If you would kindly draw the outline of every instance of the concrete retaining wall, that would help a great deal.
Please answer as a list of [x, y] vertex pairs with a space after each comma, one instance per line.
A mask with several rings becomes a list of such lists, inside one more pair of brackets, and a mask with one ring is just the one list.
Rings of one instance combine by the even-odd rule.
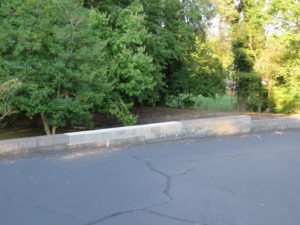
[[69, 133], [60, 135], [35, 137], [29, 138], [24, 138], [0, 141], [0, 158], [8, 157], [23, 156], [41, 153], [50, 153], [77, 149], [92, 148], [100, 148], [105, 151], [108, 147], [126, 144], [134, 144], [146, 142], [152, 142], [160, 140], [175, 139], [190, 137], [200, 137], [224, 135], [230, 135], [261, 131], [266, 130], [296, 128], [300, 128], [300, 118], [271, 119], [263, 120], [251, 120], [251, 116], [233, 116], [231, 117], [222, 117], [171, 122], [125, 127], [114, 128], [98, 130]]
[[249, 132], [251, 123], [251, 117], [247, 116], [237, 116], [233, 117], [228, 117], [205, 119], [192, 120], [173, 122], [169, 122], [152, 124], [135, 126], [115, 128], [90, 131], [70, 133], [66, 133], [65, 135], [69, 136], [69, 146], [90, 144], [99, 147], [108, 147], [114, 145], [137, 143], [141, 142], [157, 140], [158, 139], [176, 138], [185, 137], [199, 137], [215, 135], [229, 135]]
[[298, 115], [296, 115], [289, 118], [281, 118], [269, 119], [257, 120], [253, 120], [251, 124], [251, 131], [254, 132], [264, 131], [273, 130], [278, 130], [291, 129], [300, 128], [300, 116]]
[[0, 158], [2, 157], [15, 156], [23, 156], [45, 152], [49, 153], [47, 152], [63, 151], [69, 142], [69, 137], [65, 135], [55, 135], [51, 136], [44, 136], [28, 138], [12, 139], [10, 140], [0, 141]]

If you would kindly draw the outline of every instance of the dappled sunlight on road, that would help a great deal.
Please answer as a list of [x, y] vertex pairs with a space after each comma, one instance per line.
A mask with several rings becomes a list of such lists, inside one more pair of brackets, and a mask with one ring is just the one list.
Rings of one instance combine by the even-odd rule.
[[93, 150], [95, 151], [88, 151], [80, 152], [76, 152], [65, 155], [59, 158], [62, 160], [73, 160], [81, 158], [90, 156], [92, 155], [101, 154], [101, 151]]
[[293, 114], [289, 117], [295, 119], [296, 120], [300, 120], [300, 114]]

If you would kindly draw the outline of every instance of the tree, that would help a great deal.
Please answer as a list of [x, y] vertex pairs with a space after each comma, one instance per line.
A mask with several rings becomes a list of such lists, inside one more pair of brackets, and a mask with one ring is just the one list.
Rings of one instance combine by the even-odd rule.
[[13, 106], [12, 105], [12, 101], [15, 94], [18, 88], [20, 88], [21, 84], [17, 79], [13, 79], [4, 82], [0, 84], [0, 128], [6, 125], [3, 122], [6, 117], [11, 115], [17, 112]]
[[223, 1], [217, 0], [213, 0], [221, 18], [221, 22], [228, 24], [231, 30], [232, 50], [234, 59], [233, 62], [233, 69], [235, 76], [235, 81], [237, 86], [238, 108], [241, 111], [246, 111], [248, 107], [248, 100], [250, 96], [257, 98], [258, 110], [260, 112], [264, 94], [264, 89], [261, 83], [262, 78], [258, 72], [254, 68], [262, 49], [264, 48], [266, 39], [265, 25], [268, 21], [268, 17], [265, 9], [267, 2], [264, 0], [242, 0], [238, 1], [228, 0]]
[[152, 58], [144, 54], [143, 39], [147, 32], [143, 25], [142, 7], [138, 4], [133, 4], [119, 12], [118, 16], [111, 24], [110, 17], [96, 10], [83, 8], [81, 0], [65, 0], [61, 1], [51, 0], [34, 0], [30, 1], [14, 0], [4, 0], [0, 9], [0, 29], [7, 31], [0, 34], [0, 59], [1, 77], [12, 77], [17, 78], [22, 82], [22, 86], [16, 95], [13, 102], [16, 108], [31, 118], [36, 115], [41, 116], [46, 134], [54, 134], [57, 128], [68, 125], [90, 127], [92, 123], [92, 112], [105, 112], [115, 115], [125, 124], [133, 124], [135, 119], [128, 109], [133, 103], [132, 98], [139, 96], [143, 90], [152, 88]]
[[269, 99], [269, 107], [273, 109], [276, 112], [288, 113], [299, 112], [300, 108], [300, 93], [299, 89], [300, 81], [300, 47], [299, 49], [300, 41], [299, 34], [295, 33], [288, 32], [278, 35], [274, 35], [268, 42], [264, 54], [261, 55], [259, 62], [261, 66], [259, 67], [261, 72], [264, 76], [268, 87]]
[[234, 63], [237, 76], [238, 109], [242, 111], [247, 110], [247, 105], [249, 96], [257, 98], [258, 110], [260, 113], [263, 99], [265, 95], [264, 87], [262, 85], [262, 77], [255, 70], [255, 64], [257, 63], [260, 52], [264, 49], [266, 38], [266, 34], [264, 27], [268, 20], [267, 15], [264, 11], [266, 4], [265, 0], [247, 0], [243, 1], [240, 1], [236, 8], [239, 14], [238, 20], [234, 25], [233, 31], [234, 37], [233, 50], [235, 57]]
[[[105, 87], [101, 90], [103, 85], [95, 81], [101, 78], [98, 70], [93, 72], [94, 68], [101, 63], [103, 44], [97, 41], [97, 33], [91, 28], [95, 22], [88, 16], [88, 12], [80, 9], [77, 2], [73, 1], [67, 5], [65, 0], [58, 2], [49, 0], [41, 1], [36, 0], [30, 1], [22, 1], [17, 0], [5, 2], [1, 9], [1, 14], [6, 18], [1, 23], [1, 29], [7, 31], [1, 35], [1, 51], [3, 66], [7, 72], [3, 75], [17, 77], [23, 84], [14, 101], [16, 107], [30, 118], [40, 114], [46, 134], [55, 134], [57, 128], [68, 124], [89, 126], [91, 121], [91, 115], [88, 111], [93, 107], [89, 101], [92, 97], [101, 100], [105, 92]], [[93, 92], [91, 88], [102, 91], [99, 93]], [[101, 18], [103, 24], [106, 18]]]
[[[205, 39], [206, 33], [207, 22], [214, 12], [213, 8], [208, 0], [188, 0], [184, 1], [176, 0], [154, 0], [150, 1], [142, 0], [138, 1], [128, 0], [109, 0], [104, 1], [94, 0], [85, 0], [85, 6], [89, 8], [96, 8], [105, 13], [111, 15], [110, 20], [113, 25], [116, 18], [121, 10], [125, 8], [133, 2], [139, 3], [143, 6], [145, 17], [144, 24], [149, 34], [144, 40], [145, 51], [153, 60], [154, 69], [151, 73], [155, 84], [154, 88], [144, 90], [137, 99], [137, 103], [148, 104], [163, 103], [167, 94], [176, 94], [179, 90], [177, 85], [181, 82], [181, 90], [190, 88], [182, 85], [188, 84], [190, 77], [197, 72], [190, 70], [190, 62], [195, 59], [192, 55], [198, 52], [197, 39]], [[205, 81], [207, 77], [198, 76], [199, 80]], [[198, 87], [193, 92], [199, 91]], [[193, 64], [198, 64], [195, 60]], [[203, 89], [201, 93], [206, 92]]]
[[203, 95], [203, 96], [216, 97], [217, 94], [221, 95], [225, 93], [225, 84], [226, 72], [219, 58], [217, 53], [214, 48], [213, 42], [197, 39], [196, 43], [197, 45], [196, 51], [187, 56], [185, 63], [186, 67], [176, 74], [173, 79], [171, 87], [171, 92], [177, 95], [184, 93], [186, 94]]
[[153, 64], [153, 58], [146, 54], [144, 43], [149, 36], [148, 32], [144, 24], [145, 23], [142, 5], [138, 2], [135, 2], [124, 8], [117, 7], [110, 15], [108, 25], [111, 27], [110, 34], [107, 40], [107, 53], [105, 61], [107, 62], [107, 71], [106, 76], [107, 82], [112, 83], [110, 92], [106, 95], [104, 100], [105, 106], [101, 111], [117, 116], [124, 124], [129, 125], [135, 123], [136, 119], [129, 111], [130, 107], [132, 107], [136, 99], [143, 98], [144, 92], [151, 91], [157, 84], [153, 74], [155, 67]]
[[266, 43], [266, 46], [260, 55], [258, 60], [255, 66], [257, 71], [261, 73], [268, 88], [268, 95], [269, 99], [268, 103], [268, 107], [273, 109], [273, 111], [278, 112], [290, 113], [299, 111], [300, 107], [299, 103], [300, 99], [300, 94], [299, 90], [300, 80], [299, 68], [300, 62], [300, 38], [299, 34], [300, 28], [299, 18], [300, 12], [300, 6], [298, 1], [290, 0], [285, 1], [279, 0], [273, 0], [269, 2], [267, 12], [271, 18], [269, 25], [271, 32]]
[[268, 11], [267, 11], [271, 16], [272, 20], [271, 23], [276, 27], [274, 28], [280, 29], [283, 31], [290, 31], [294, 33], [299, 33], [300, 31], [300, 8], [299, 1], [297, 0], [273, 0], [269, 2], [268, 7]]

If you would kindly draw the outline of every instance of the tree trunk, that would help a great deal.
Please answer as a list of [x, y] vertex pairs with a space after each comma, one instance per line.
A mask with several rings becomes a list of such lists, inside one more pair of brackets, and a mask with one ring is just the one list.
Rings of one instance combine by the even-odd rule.
[[247, 111], [248, 96], [246, 95], [241, 95], [239, 96], [238, 94], [237, 98], [238, 96], [237, 105], [237, 110], [243, 112]]
[[271, 103], [272, 89], [272, 83], [270, 80], [268, 83], [268, 106], [269, 112], [271, 109]]
[[52, 128], [52, 135], [55, 135], [56, 133], [57, 128], [54, 126]]
[[262, 112], [262, 105], [263, 103], [261, 98], [259, 98], [258, 105], [258, 107], [257, 112], [260, 113]]
[[47, 135], [51, 135], [50, 129], [48, 123], [47, 119], [44, 114], [45, 113], [40, 113], [42, 120], [44, 128], [44, 132], [45, 131]]

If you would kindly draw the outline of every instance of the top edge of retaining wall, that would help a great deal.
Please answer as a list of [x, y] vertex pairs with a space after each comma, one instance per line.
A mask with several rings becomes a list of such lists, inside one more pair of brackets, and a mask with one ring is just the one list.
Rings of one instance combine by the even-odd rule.
[[63, 133], [66, 135], [73, 136], [71, 135], [86, 134], [90, 134], [97, 133], [102, 131], [107, 132], [111, 131], [115, 131], [127, 129], [133, 129], [147, 127], [152, 127], [159, 126], [163, 124], [166, 125], [171, 125], [178, 124], [181, 122], [179, 121], [170, 121], [168, 122], [155, 123], [147, 124], [138, 125], [128, 126], [119, 127], [109, 128], [99, 129], [95, 130], [91, 130], [75, 132]]
[[121, 130], [127, 130], [139, 128], [152, 127], [160, 126], [165, 125], [170, 125], [181, 124], [185, 122], [202, 121], [219, 120], [238, 119], [246, 119], [251, 120], [251, 116], [245, 115], [239, 115], [235, 116], [229, 116], [211, 117], [203, 118], [186, 120], [176, 121], [161, 122], [157, 123], [145, 124], [129, 126], [120, 127], [108, 128], [93, 130], [82, 131], [76, 132], [69, 132], [64, 134], [70, 136], [81, 134], [92, 134], [102, 132], [116, 131]]

